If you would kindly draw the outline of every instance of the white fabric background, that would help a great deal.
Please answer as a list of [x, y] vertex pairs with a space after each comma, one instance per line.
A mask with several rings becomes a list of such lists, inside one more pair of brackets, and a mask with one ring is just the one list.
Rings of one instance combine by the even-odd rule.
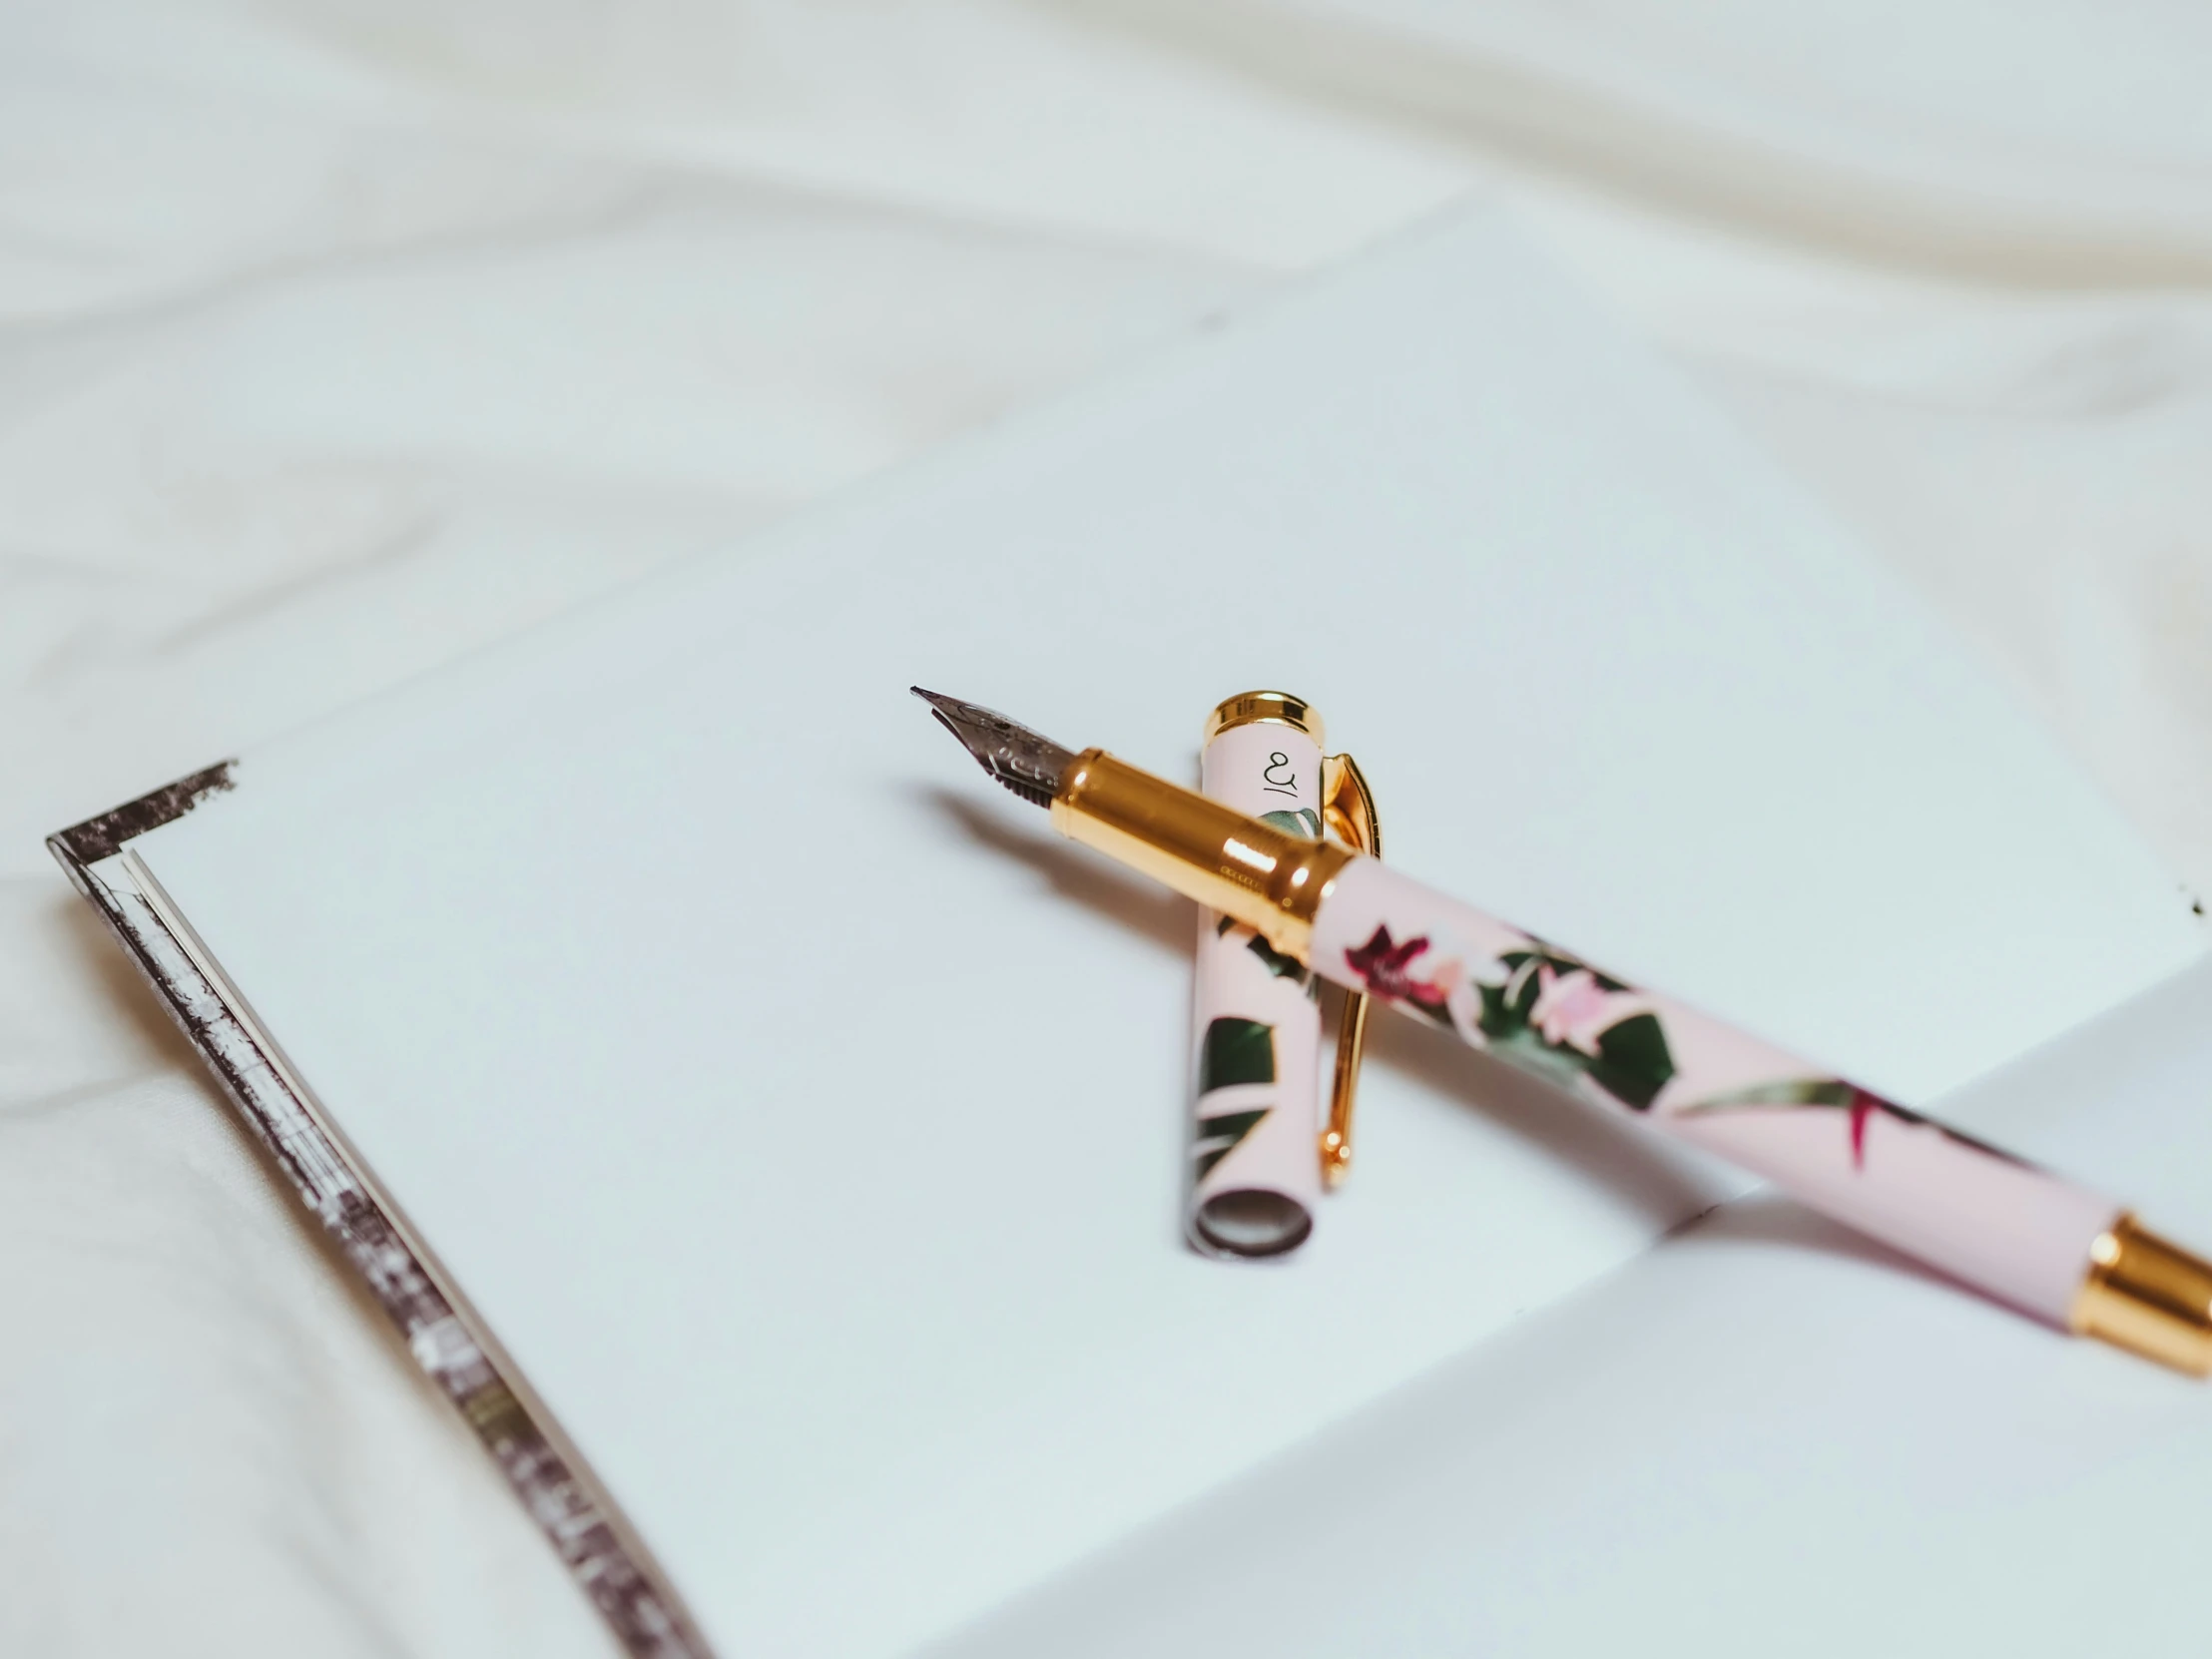
[[194, 7], [0, 4], [0, 1649], [28, 1653], [596, 1654], [608, 1643], [492, 1470], [329, 1266], [39, 847], [41, 834], [1015, 407], [1266, 282], [1349, 251], [1472, 186], [1508, 195], [1563, 264], [1667, 350], [1956, 622], [2198, 889], [2212, 888], [2212, 21], [2197, 5], [1968, 0], [1445, 5], [1444, 0], [987, 0], [925, 5], [849, 0], [233, 0]]

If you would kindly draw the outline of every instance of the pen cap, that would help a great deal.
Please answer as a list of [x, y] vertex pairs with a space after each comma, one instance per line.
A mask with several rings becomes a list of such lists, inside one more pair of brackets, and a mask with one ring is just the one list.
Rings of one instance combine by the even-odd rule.
[[[1201, 908], [1194, 978], [1194, 1118], [1186, 1232], [1193, 1249], [1217, 1257], [1260, 1258], [1285, 1255], [1308, 1239], [1323, 1185], [1318, 1142], [1322, 1117], [1319, 982], [1303, 962], [1279, 951], [1254, 929], [1216, 911]], [[1319, 840], [1324, 820], [1322, 725], [1310, 706], [1286, 693], [1256, 692], [1225, 700], [1206, 721], [1200, 783], [1203, 794], [1291, 835]]]

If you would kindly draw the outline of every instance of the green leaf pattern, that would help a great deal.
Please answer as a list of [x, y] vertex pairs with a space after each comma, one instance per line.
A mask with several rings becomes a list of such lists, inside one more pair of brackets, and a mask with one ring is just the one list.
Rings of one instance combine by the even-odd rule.
[[1286, 811], [1271, 811], [1260, 815], [1260, 821], [1287, 833], [1310, 839], [1320, 839], [1322, 830], [1320, 814], [1310, 808]]
[[1239, 923], [1229, 916], [1220, 916], [1217, 921], [1217, 936], [1227, 937], [1234, 929], [1244, 935], [1246, 948], [1262, 962], [1274, 977], [1290, 979], [1308, 991], [1310, 999], [1319, 1000], [1319, 981], [1308, 966], [1297, 958], [1276, 950], [1254, 930]]
[[1647, 1111], [1676, 1070], [1660, 1019], [1648, 1009], [1623, 1010], [1621, 1003], [1634, 997], [1630, 988], [1559, 950], [1539, 945], [1531, 949], [1506, 952], [1496, 960], [1505, 975], [1499, 982], [1473, 981], [1480, 1007], [1475, 1021], [1487, 1044], [1502, 1057], [1568, 1085], [1583, 1078], [1635, 1111]]
[[1809, 1077], [1766, 1082], [1728, 1091], [1679, 1108], [1678, 1115], [1688, 1117], [1749, 1110], [1817, 1107], [1843, 1109], [1854, 1168], [1865, 1169], [1870, 1126], [1877, 1118], [1930, 1130], [1955, 1143], [2004, 1162], [2019, 1163], [2017, 1156], [1843, 1080], [1831, 1077]]
[[1239, 1016], [1221, 1016], [1210, 1021], [1201, 1043], [1198, 1084], [1202, 1104], [1194, 1141], [1195, 1179], [1201, 1181], [1268, 1116], [1273, 1107], [1266, 1105], [1205, 1112], [1203, 1098], [1219, 1089], [1248, 1084], [1273, 1084], [1277, 1079], [1273, 1025]]
[[1244, 1017], [1224, 1016], [1212, 1019], [1202, 1040], [1199, 1073], [1199, 1094], [1238, 1084], [1275, 1082], [1277, 1077], [1272, 1025]]

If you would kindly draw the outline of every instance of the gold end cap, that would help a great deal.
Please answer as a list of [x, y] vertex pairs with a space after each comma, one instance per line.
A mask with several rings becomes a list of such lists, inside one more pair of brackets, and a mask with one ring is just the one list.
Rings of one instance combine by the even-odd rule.
[[2071, 1315], [2073, 1329], [2193, 1376], [2212, 1375], [2212, 1264], [2144, 1229], [2129, 1215], [2123, 1215], [2091, 1246], [2089, 1270]]
[[1286, 725], [1309, 735], [1317, 746], [1326, 747], [1325, 726], [1317, 711], [1303, 699], [1285, 692], [1261, 690], [1238, 694], [1218, 704], [1206, 720], [1201, 743], [1209, 743], [1222, 732], [1248, 724], [1269, 723]]

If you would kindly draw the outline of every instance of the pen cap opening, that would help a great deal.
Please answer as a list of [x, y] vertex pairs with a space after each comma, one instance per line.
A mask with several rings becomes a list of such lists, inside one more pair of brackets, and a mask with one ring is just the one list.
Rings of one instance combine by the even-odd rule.
[[1251, 1259], [1261, 1259], [1288, 1254], [1306, 1241], [1313, 1229], [1312, 1215], [1292, 1194], [1271, 1190], [1245, 1187], [1213, 1194], [1204, 1199], [1191, 1214], [1190, 1229], [1210, 1255]]

